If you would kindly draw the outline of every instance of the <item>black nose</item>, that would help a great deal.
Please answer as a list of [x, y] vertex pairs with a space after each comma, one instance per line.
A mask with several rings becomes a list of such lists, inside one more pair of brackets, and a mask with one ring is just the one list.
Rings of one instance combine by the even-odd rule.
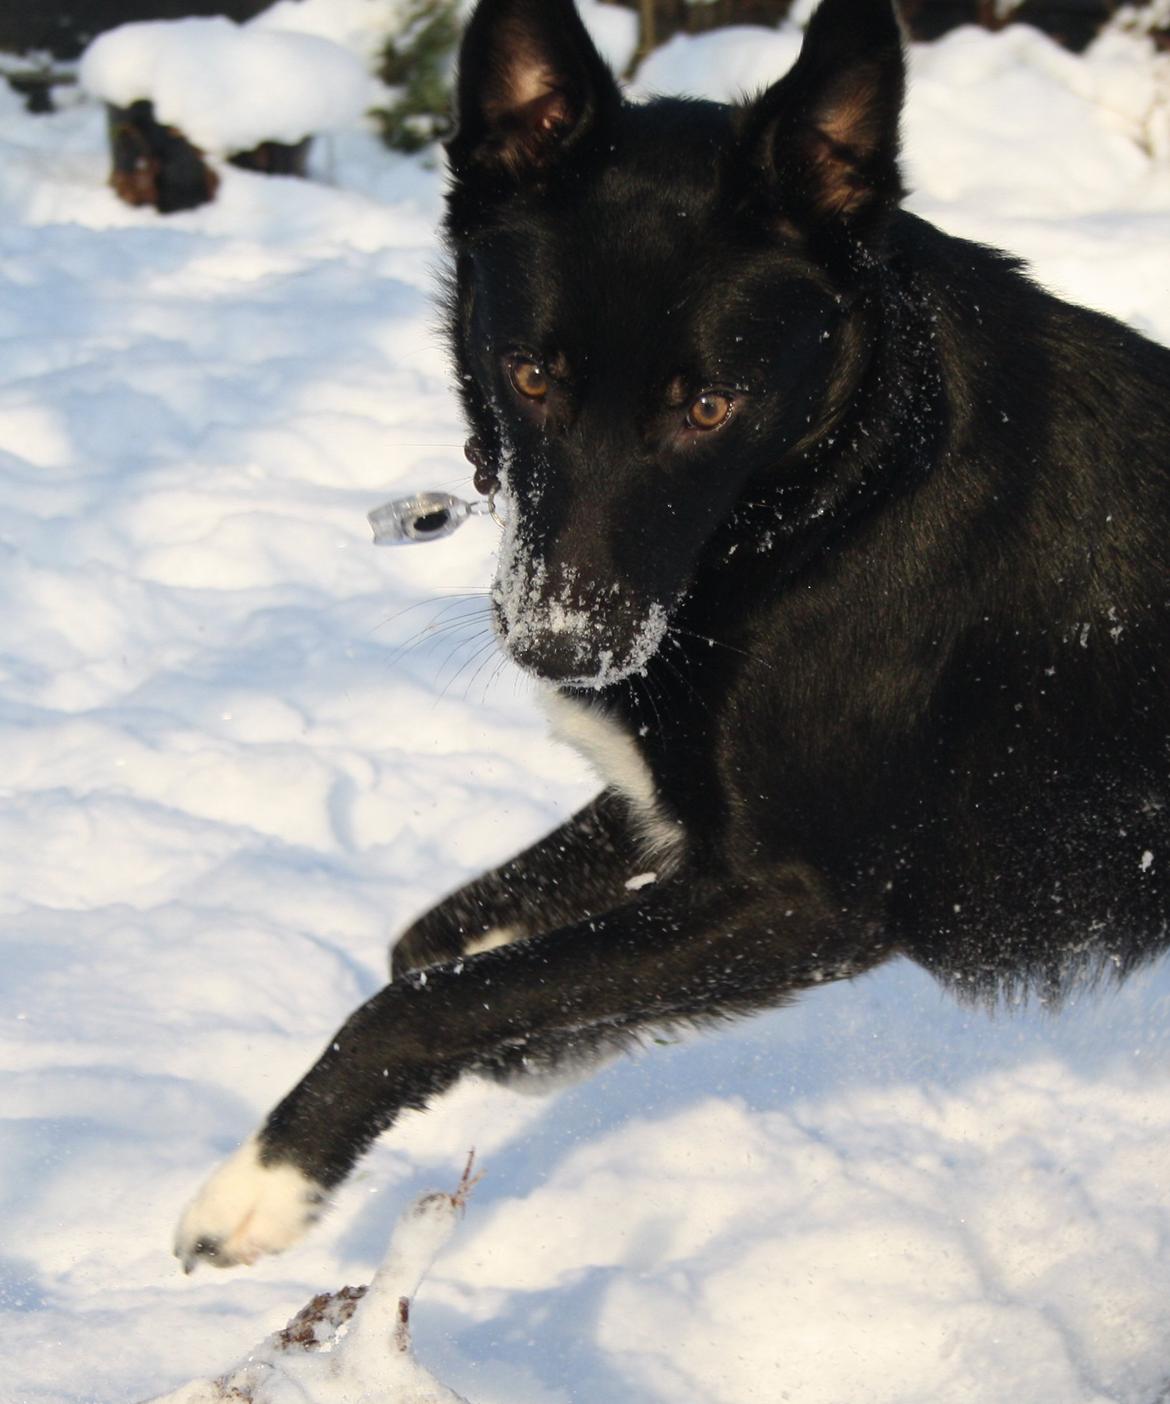
[[558, 683], [586, 680], [598, 670], [598, 664], [591, 648], [582, 640], [564, 632], [556, 633], [521, 627], [505, 638], [505, 647], [510, 657], [524, 670], [547, 681]]

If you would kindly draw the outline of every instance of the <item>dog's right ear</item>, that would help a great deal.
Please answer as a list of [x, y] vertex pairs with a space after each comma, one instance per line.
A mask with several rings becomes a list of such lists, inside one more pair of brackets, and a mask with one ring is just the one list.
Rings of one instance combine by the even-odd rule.
[[591, 40], [572, 0], [480, 0], [467, 26], [459, 58], [457, 92], [457, 130], [446, 146], [453, 171], [460, 177], [475, 168], [507, 172], [517, 177], [547, 167], [591, 130], [621, 101], [617, 84]]
[[793, 68], [745, 111], [744, 140], [763, 184], [784, 215], [799, 224], [812, 222], [848, 228], [863, 238], [904, 195], [898, 162], [898, 129], [905, 88], [905, 66], [901, 31], [892, 0], [821, 0], [809, 22], [799, 56]]

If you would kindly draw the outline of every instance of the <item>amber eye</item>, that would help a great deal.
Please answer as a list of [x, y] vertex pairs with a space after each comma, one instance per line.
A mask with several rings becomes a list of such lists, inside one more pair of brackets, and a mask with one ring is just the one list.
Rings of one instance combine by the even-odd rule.
[[721, 426], [728, 418], [732, 409], [732, 399], [728, 395], [713, 391], [709, 391], [698, 396], [688, 407], [687, 421], [692, 427], [702, 430], [712, 430]]
[[539, 400], [547, 396], [549, 380], [547, 372], [537, 363], [531, 360], [519, 358], [510, 363], [509, 374], [512, 384], [519, 394], [531, 399]]

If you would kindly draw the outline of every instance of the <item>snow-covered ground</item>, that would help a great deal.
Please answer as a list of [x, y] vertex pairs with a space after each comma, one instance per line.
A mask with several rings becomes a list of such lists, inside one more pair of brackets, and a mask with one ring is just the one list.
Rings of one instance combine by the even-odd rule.
[[[0, 87], [0, 670], [0, 1099], [0, 1400], [5, 1404], [122, 1404], [222, 1370], [319, 1290], [369, 1280], [400, 1211], [420, 1189], [452, 1186], [472, 1144], [488, 1174], [419, 1297], [413, 1322], [419, 1358], [473, 1404], [748, 1404], [1156, 1404], [1170, 1376], [1170, 979], [1158, 969], [1058, 1017], [1041, 1009], [995, 1019], [954, 1006], [916, 969], [900, 965], [716, 1035], [647, 1047], [548, 1100], [469, 1083], [388, 1135], [306, 1245], [254, 1269], [183, 1277], [169, 1251], [174, 1218], [197, 1183], [307, 1066], [342, 1017], [381, 982], [389, 937], [446, 888], [531, 838], [590, 793], [582, 763], [544, 738], [530, 690], [493, 652], [481, 608], [496, 528], [479, 519], [445, 542], [395, 553], [371, 548], [364, 512], [396, 490], [470, 487], [431, 302], [441, 177], [350, 129], [318, 150], [316, 185], [226, 170], [217, 203], [169, 220], [120, 206], [105, 186], [103, 114], [90, 104], [34, 120]], [[943, 225], [1027, 254], [1046, 283], [1170, 341], [1170, 170], [1165, 67], [1121, 37], [1078, 60], [1015, 28], [997, 36], [967, 30], [916, 54], [906, 141], [916, 209]], [[739, 30], [674, 42], [644, 65], [642, 86], [726, 94], [774, 78], [795, 55], [795, 33]]]

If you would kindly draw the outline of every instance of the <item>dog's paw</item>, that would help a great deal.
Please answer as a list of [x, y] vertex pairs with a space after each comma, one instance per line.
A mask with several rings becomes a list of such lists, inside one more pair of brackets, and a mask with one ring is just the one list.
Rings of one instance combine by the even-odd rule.
[[288, 1161], [266, 1165], [260, 1160], [257, 1138], [253, 1136], [211, 1176], [185, 1210], [177, 1229], [174, 1252], [188, 1273], [202, 1261], [221, 1268], [252, 1263], [265, 1254], [279, 1253], [298, 1240], [321, 1214], [326, 1204], [326, 1191]]

